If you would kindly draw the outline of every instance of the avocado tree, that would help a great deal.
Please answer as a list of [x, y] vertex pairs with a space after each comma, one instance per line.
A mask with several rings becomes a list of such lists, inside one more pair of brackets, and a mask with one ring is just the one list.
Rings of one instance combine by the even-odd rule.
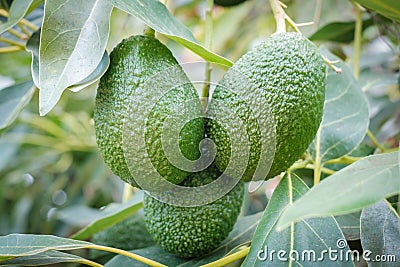
[[351, 266], [400, 266], [400, 118], [400, 78], [399, 73], [400, 3], [388, 0], [287, 0], [171, 0], [167, 1], [151, 0], [0, 0], [0, 266], [33, 266], [59, 264], [67, 266]]

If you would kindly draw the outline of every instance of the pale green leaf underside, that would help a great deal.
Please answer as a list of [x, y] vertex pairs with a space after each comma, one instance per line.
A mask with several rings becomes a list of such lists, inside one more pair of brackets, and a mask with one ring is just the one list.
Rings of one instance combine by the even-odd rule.
[[95, 0], [80, 1], [72, 0], [54, 0], [52, 1], [46, 1], [44, 19], [41, 31], [38, 66], [39, 66], [38, 79], [38, 84], [40, 89], [39, 98], [39, 110], [41, 115], [44, 115], [52, 109], [58, 101], [63, 91], [68, 87], [76, 84], [83, 80], [93, 73], [103, 57], [108, 38], [109, 28], [109, 19], [112, 7], [107, 1]]
[[9, 12], [9, 16], [6, 22], [0, 24], [0, 34], [6, 31], [11, 28], [15, 25], [24, 17], [27, 12], [33, 1], [34, 0], [14, 0], [10, 8]]
[[289, 226], [290, 222], [297, 221], [307, 218], [346, 214], [360, 210], [387, 197], [400, 192], [399, 152], [390, 153], [375, 155], [366, 157], [352, 164], [323, 180], [297, 201], [286, 209], [282, 215], [279, 222], [279, 227], [285, 227]]
[[373, 205], [365, 208], [364, 208], [361, 215], [361, 241], [363, 249], [371, 251], [370, 259], [375, 260], [376, 256], [385, 256], [394, 255], [395, 262], [391, 261], [383, 262], [371, 262], [372, 266], [399, 266], [400, 260], [400, 219], [395, 210], [385, 201], [381, 201]]
[[37, 254], [28, 256], [19, 257], [4, 261], [0, 263], [2, 266], [19, 265], [28, 266], [36, 266], [52, 264], [61, 263], [72, 262], [81, 263], [85, 261], [85, 259], [81, 257], [74, 255], [57, 251], [48, 251]]

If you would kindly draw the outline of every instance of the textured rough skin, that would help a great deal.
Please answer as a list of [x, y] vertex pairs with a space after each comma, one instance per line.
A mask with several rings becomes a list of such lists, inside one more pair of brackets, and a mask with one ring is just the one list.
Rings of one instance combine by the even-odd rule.
[[[144, 218], [142, 214], [136, 213], [126, 219], [100, 232], [95, 234], [92, 239], [92, 242], [99, 245], [108, 246], [125, 250], [130, 250], [143, 248], [151, 246], [155, 244], [146, 228]], [[91, 250], [91, 254], [92, 258], [95, 258], [110, 254], [104, 251], [95, 250]]]
[[[198, 207], [179, 207], [170, 205], [160, 202], [146, 194], [144, 198], [144, 208], [146, 225], [153, 238], [164, 250], [182, 257], [197, 257], [206, 254], [214, 249], [226, 238], [236, 222], [242, 204], [244, 187], [241, 181], [229, 193], [212, 203]], [[192, 174], [182, 183], [183, 186], [190, 187], [203, 185], [209, 183], [221, 174], [215, 167], [211, 167], [206, 170], [198, 173]]]
[[221, 6], [226, 7], [234, 6], [242, 3], [246, 1], [247, 0], [214, 0], [214, 4], [217, 5]]
[[[179, 64], [170, 51], [155, 38], [148, 36], [132, 36], [116, 46], [110, 55], [110, 67], [100, 81], [96, 98], [94, 118], [97, 143], [105, 161], [112, 171], [123, 180], [136, 187], [135, 177], [132, 177], [125, 160], [122, 146], [123, 124], [131, 96], [135, 93], [135, 89], [142, 85], [152, 76]], [[162, 102], [154, 107], [147, 122], [145, 131], [146, 145], [152, 163], [157, 171], [166, 179], [175, 184], [180, 183], [188, 174], [169, 163], [163, 151], [161, 142], [162, 124], [169, 114], [173, 112], [173, 107], [181, 101], [199, 98], [194, 87], [189, 83], [179, 88], [169, 91]], [[193, 120], [182, 129], [180, 137], [180, 147], [183, 155], [192, 160], [199, 158], [198, 144], [204, 136], [204, 122], [200, 120]], [[156, 103], [143, 103], [143, 105], [152, 105]], [[162, 105], [168, 102], [168, 106]]]
[[[245, 110], [246, 105], [256, 111], [263, 108], [257, 100], [264, 96], [272, 113], [276, 124], [276, 147], [275, 156], [270, 171], [265, 179], [273, 177], [290, 167], [304, 152], [312, 141], [319, 127], [322, 117], [325, 94], [326, 66], [316, 46], [299, 33], [280, 33], [272, 36], [239, 59], [229, 71], [238, 72], [250, 81], [254, 88], [249, 88], [247, 94], [253, 94], [253, 102], [242, 103], [236, 92], [235, 84], [224, 77], [219, 84], [227, 87], [218, 86], [211, 98], [221, 100], [234, 111], [244, 122], [249, 135], [250, 146], [250, 157], [248, 166], [241, 180], [250, 181], [259, 160], [260, 148], [260, 134], [255, 115]], [[209, 121], [207, 128], [208, 135], [217, 145], [218, 151], [215, 162], [221, 171], [226, 168], [231, 152], [229, 140], [221, 127], [213, 121]], [[229, 87], [232, 91], [225, 89]]]

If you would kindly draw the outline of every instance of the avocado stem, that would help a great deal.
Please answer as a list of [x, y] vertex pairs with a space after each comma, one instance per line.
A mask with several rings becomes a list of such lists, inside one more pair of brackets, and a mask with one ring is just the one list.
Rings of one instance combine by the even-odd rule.
[[[207, 0], [207, 4], [205, 18], [205, 34], [204, 43], [206, 48], [210, 50], [211, 50], [212, 46], [213, 26], [213, 17], [212, 17], [214, 1], [212, 0]], [[201, 102], [203, 106], [204, 111], [205, 110], [208, 104], [210, 85], [211, 78], [212, 66], [210, 62], [206, 62], [205, 71], [205, 78], [204, 85], [202, 89], [201, 98]]]
[[283, 8], [278, 0], [269, 0], [270, 5], [276, 22], [276, 33], [279, 33], [286, 32], [286, 24], [285, 20], [286, 14], [283, 9]]

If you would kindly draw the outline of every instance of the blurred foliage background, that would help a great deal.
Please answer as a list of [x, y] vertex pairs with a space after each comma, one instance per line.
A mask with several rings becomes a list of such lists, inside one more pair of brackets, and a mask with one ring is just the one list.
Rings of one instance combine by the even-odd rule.
[[[0, 132], [0, 235], [15, 233], [55, 234], [61, 236], [68, 236], [90, 220], [90, 208], [99, 209], [111, 202], [122, 202], [124, 184], [104, 164], [96, 145], [92, 120], [96, 84], [77, 93], [65, 92], [56, 108], [43, 118], [38, 115], [38, 93], [36, 89], [32, 99], [13, 124]], [[366, 12], [363, 17], [365, 25], [362, 38], [361, 73], [359, 81], [369, 100], [371, 121], [370, 129], [386, 147], [398, 146], [400, 123], [399, 62], [399, 44], [400, 34], [399, 25], [373, 12]], [[348, 0], [291, 0], [283, 2], [288, 6], [288, 14], [298, 23], [314, 21], [313, 25], [300, 28], [302, 32], [318, 44], [324, 45], [352, 66], [354, 23], [354, 8]], [[252, 47], [268, 37], [275, 29], [275, 23], [269, 6], [265, 0], [248, 0], [243, 4], [230, 8], [215, 7], [213, 49], [217, 53], [235, 61]], [[205, 0], [169, 0], [168, 7], [178, 20], [190, 28], [201, 43], [204, 33]], [[19, 82], [29, 80], [31, 55], [23, 50], [19, 52], [0, 54], [0, 88]], [[144, 29], [143, 22], [121, 11], [114, 9], [111, 19], [111, 32], [107, 48], [108, 52], [122, 39], [134, 34], [141, 34]], [[263, 210], [267, 201], [270, 183], [265, 183], [264, 189], [248, 196], [243, 214], [250, 214]], [[202, 60], [198, 56], [162, 36], [157, 37], [168, 45], [181, 63]], [[39, 26], [43, 13], [42, 4], [26, 18]], [[191, 75], [202, 78], [205, 70], [200, 68], [187, 70]], [[68, 208], [75, 216], [65, 216], [62, 211]], [[363, 145], [372, 146], [367, 138]], [[220, 73], [216, 71], [215, 80], [219, 79]]]

